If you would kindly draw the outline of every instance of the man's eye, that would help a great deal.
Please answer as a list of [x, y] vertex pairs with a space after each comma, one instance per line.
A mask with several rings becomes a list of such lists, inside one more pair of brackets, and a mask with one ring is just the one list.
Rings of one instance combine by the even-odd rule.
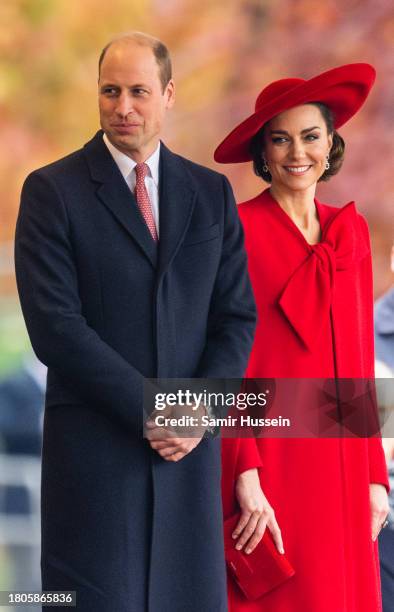
[[108, 88], [104, 88], [102, 91], [103, 94], [111, 96], [117, 94], [117, 92], [116, 88], [110, 87], [106, 87]]
[[134, 95], [141, 96], [147, 94], [147, 91], [145, 89], [141, 88], [136, 88], [132, 90]]

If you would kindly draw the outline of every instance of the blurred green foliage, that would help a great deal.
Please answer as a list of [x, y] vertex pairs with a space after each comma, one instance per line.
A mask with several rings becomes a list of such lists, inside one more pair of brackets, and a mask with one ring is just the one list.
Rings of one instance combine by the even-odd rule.
[[57, 4], [58, 4], [56, 0], [21, 0], [20, 5], [21, 13], [32, 26], [36, 27], [42, 24], [49, 16], [55, 9]]
[[16, 368], [20, 365], [23, 357], [31, 348], [24, 323], [17, 300], [15, 299], [2, 299], [0, 302], [0, 375]]

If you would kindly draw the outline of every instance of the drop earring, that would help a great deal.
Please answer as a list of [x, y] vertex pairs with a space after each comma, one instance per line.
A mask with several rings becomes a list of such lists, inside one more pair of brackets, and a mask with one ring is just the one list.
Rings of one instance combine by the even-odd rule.
[[268, 173], [269, 171], [269, 169], [266, 161], [264, 157], [262, 157], [263, 163], [263, 168], [262, 166], [263, 172]]
[[326, 156], [325, 170], [329, 170], [330, 168], [329, 155]]

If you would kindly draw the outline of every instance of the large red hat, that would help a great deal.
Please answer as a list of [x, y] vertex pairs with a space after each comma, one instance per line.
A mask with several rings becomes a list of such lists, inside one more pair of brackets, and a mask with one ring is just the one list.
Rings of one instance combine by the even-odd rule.
[[313, 102], [321, 102], [330, 108], [334, 117], [334, 127], [338, 128], [348, 121], [359, 109], [366, 99], [375, 80], [376, 70], [368, 63], [353, 63], [334, 68], [308, 80], [297, 78], [282, 79], [271, 83], [262, 90], [256, 101], [254, 113], [235, 128], [221, 143], [217, 148], [214, 154], [215, 161], [222, 163], [232, 163], [245, 162], [251, 160], [251, 155], [249, 151], [250, 140], [266, 122], [282, 112], [296, 106]]

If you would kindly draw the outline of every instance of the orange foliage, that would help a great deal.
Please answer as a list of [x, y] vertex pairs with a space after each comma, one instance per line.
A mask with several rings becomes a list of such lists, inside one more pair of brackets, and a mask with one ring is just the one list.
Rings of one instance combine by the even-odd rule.
[[[171, 50], [178, 91], [176, 107], [169, 118], [164, 140], [177, 152], [226, 173], [232, 181], [238, 200], [254, 195], [262, 187], [248, 164], [237, 166], [216, 166], [211, 158], [215, 146], [234, 125], [252, 112], [256, 95], [268, 81], [287, 76], [309, 77], [333, 66], [354, 61], [371, 61], [378, 69], [378, 82], [362, 113], [342, 130], [347, 143], [347, 159], [342, 173], [319, 191], [321, 199], [340, 204], [353, 198], [370, 219], [376, 236], [378, 293], [388, 284], [388, 273], [384, 254], [393, 235], [393, 203], [394, 180], [389, 159], [394, 157], [394, 142], [390, 133], [394, 76], [392, 67], [394, 16], [391, 3], [383, 0], [357, 0], [316, 2], [311, 0], [131, 0], [7, 0], [0, 5], [0, 127], [1, 131], [0, 154], [1, 242], [12, 241], [21, 183], [28, 172], [65, 154], [83, 144], [98, 128], [96, 100], [97, 58], [102, 47], [114, 33], [134, 29], [146, 31], [163, 39]], [[1, 287], [14, 291], [14, 284], [4, 282]]]

